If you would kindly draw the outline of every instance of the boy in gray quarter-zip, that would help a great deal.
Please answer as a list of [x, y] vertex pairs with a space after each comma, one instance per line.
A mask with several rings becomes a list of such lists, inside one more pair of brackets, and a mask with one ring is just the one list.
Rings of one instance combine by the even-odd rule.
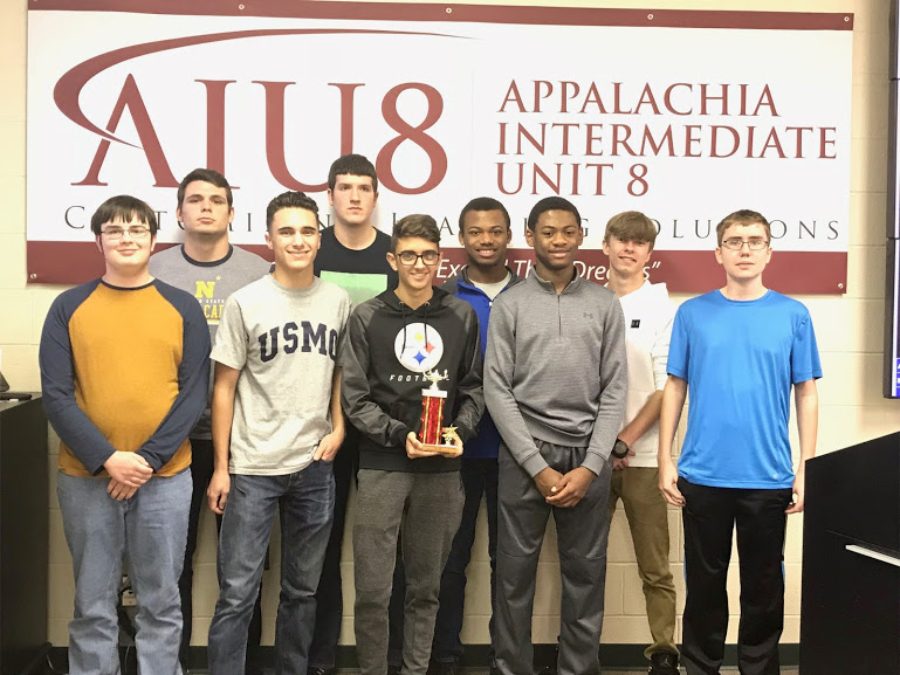
[[484, 373], [486, 403], [503, 439], [499, 455], [499, 486], [495, 660], [501, 674], [522, 675], [532, 672], [531, 616], [538, 558], [548, 517], [552, 513], [556, 523], [562, 585], [558, 672], [562, 675], [599, 673], [598, 646], [603, 616], [610, 476], [609, 458], [624, 411], [627, 376], [624, 317], [614, 293], [577, 276], [574, 261], [584, 235], [577, 207], [561, 197], [549, 197], [538, 202], [529, 214], [526, 240], [535, 250], [535, 274], [497, 298], [492, 311]]

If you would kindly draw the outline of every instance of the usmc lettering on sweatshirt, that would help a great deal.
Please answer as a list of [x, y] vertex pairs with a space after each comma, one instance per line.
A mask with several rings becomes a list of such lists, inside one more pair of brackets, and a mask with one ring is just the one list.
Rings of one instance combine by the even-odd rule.
[[299, 326], [294, 322], [289, 322], [280, 327], [274, 327], [257, 337], [260, 347], [260, 358], [262, 362], [268, 362], [275, 358], [280, 349], [286, 354], [291, 354], [299, 350], [305, 353], [317, 351], [322, 355], [327, 355], [334, 361], [337, 355], [338, 333], [336, 329], [330, 329], [324, 324], [320, 323], [315, 327], [308, 321], [303, 320]]
[[[444, 350], [443, 341], [440, 334], [434, 327], [421, 322], [406, 324], [398, 333], [394, 342], [395, 355], [400, 364], [409, 371], [420, 374], [425, 373], [435, 368], [442, 358]], [[409, 375], [401, 374], [392, 374], [390, 380], [408, 381]]]

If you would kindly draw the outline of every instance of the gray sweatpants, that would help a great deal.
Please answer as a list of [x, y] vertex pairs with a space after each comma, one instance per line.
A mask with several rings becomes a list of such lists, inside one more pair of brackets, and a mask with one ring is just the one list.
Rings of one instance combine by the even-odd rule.
[[[495, 651], [498, 668], [503, 675], [533, 675], [532, 617], [537, 565], [548, 518], [552, 512], [556, 524], [561, 578], [561, 597], [558, 675], [592, 675], [599, 673], [598, 650], [603, 617], [607, 543], [609, 530], [608, 509], [611, 470], [609, 464], [605, 465], [601, 474], [591, 483], [585, 496], [574, 508], [559, 508], [548, 505], [533, 480], [514, 459], [505, 445], [501, 444], [499, 455], [497, 578]], [[553, 469], [564, 473], [581, 465], [587, 449], [558, 446], [535, 439], [542, 456]]]
[[355, 632], [360, 675], [385, 675], [387, 671], [388, 639], [388, 612], [399, 532], [406, 577], [402, 675], [424, 675], [428, 667], [432, 644], [442, 571], [461, 518], [464, 496], [459, 472], [433, 473], [409, 473], [361, 469], [358, 474], [358, 495], [353, 537], [355, 584]]

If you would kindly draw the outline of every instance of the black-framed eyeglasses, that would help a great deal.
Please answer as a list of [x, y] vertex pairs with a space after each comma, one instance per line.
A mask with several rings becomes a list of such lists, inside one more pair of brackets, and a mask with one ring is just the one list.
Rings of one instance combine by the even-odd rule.
[[403, 251], [395, 254], [400, 263], [406, 266], [414, 266], [420, 258], [425, 266], [434, 266], [439, 262], [440, 258], [439, 252], [431, 250], [418, 254], [412, 251]]
[[750, 251], [759, 251], [767, 248], [769, 244], [769, 240], [762, 238], [756, 238], [744, 239], [736, 237], [723, 240], [722, 242], [722, 246], [730, 250], [739, 251], [746, 244]]

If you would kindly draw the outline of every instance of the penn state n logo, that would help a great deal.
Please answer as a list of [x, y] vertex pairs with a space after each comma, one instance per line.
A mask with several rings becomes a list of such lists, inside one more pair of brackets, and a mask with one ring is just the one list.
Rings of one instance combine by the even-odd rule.
[[408, 324], [400, 330], [396, 336], [394, 345], [396, 358], [406, 369], [416, 373], [425, 373], [435, 368], [441, 359], [444, 350], [442, 338], [436, 329], [421, 322]]

